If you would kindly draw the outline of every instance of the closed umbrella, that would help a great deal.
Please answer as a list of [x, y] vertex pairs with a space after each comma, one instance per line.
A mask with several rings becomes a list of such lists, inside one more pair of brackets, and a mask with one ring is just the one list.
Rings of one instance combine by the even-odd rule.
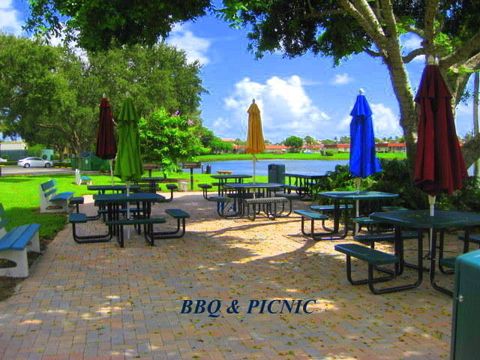
[[[115, 175], [119, 177], [126, 182], [127, 188], [127, 196], [129, 196], [129, 186], [131, 181], [139, 180], [143, 173], [143, 169], [140, 151], [140, 145], [138, 129], [138, 117], [131, 98], [127, 97], [122, 106], [120, 113], [117, 118], [118, 140], [118, 149], [115, 167]], [[127, 219], [129, 216], [129, 212], [128, 201], [127, 204]]]
[[415, 100], [420, 107], [418, 123], [418, 137], [415, 164], [414, 183], [421, 189], [429, 195], [430, 215], [434, 216], [434, 207], [436, 195], [440, 193], [446, 193], [450, 194], [457, 189], [461, 188], [463, 184], [463, 179], [467, 177], [467, 172], [456, 133], [451, 101], [452, 97], [437, 65], [427, 65], [423, 72], [419, 88]]
[[[352, 118], [350, 125], [350, 158], [349, 167], [351, 175], [355, 178], [356, 187], [359, 192], [360, 189], [361, 179], [369, 176], [382, 170], [379, 160], [376, 158], [375, 141], [372, 119], [372, 112], [367, 100], [362, 89], [361, 89], [357, 98], [354, 106], [350, 114]], [[359, 202], [357, 199], [356, 206], [356, 216], [359, 217]], [[356, 224], [356, 226], [356, 232], [358, 229]]]
[[110, 171], [112, 183], [113, 185], [113, 175], [112, 162], [116, 155], [117, 149], [115, 137], [114, 132], [114, 126], [112, 112], [111, 107], [108, 100], [104, 94], [102, 100], [101, 98], [99, 117], [99, 125], [97, 134], [96, 155], [98, 157], [105, 160], [109, 160]]
[[264, 141], [262, 128], [260, 111], [254, 99], [248, 110], [248, 131], [246, 148], [246, 152], [253, 154], [253, 182], [255, 182], [256, 172], [256, 159], [255, 154], [262, 153], [265, 149], [265, 145]]

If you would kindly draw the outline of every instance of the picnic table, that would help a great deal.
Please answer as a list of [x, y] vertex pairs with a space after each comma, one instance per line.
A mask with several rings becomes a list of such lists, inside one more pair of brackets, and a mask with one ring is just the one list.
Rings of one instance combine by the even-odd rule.
[[258, 205], [259, 210], [263, 210], [266, 215], [269, 216], [275, 217], [277, 212], [272, 206], [276, 206], [279, 201], [283, 203], [287, 201], [285, 198], [277, 198], [273, 197], [275, 192], [282, 189], [283, 185], [278, 183], [228, 183], [224, 185], [225, 190], [234, 190], [228, 195], [234, 199], [233, 206], [234, 211], [236, 212], [235, 215], [240, 216], [249, 215], [249, 208], [251, 204], [253, 207], [253, 215], [250, 219], [255, 220], [256, 206]]
[[[87, 188], [89, 190], [98, 192], [98, 194], [106, 194], [107, 192], [118, 193], [126, 193], [127, 187], [126, 185], [88, 185]], [[132, 191], [137, 191], [141, 188], [140, 187], [139, 185], [131, 184], [133, 185], [129, 185], [129, 190]]]
[[[348, 233], [348, 223], [349, 221], [348, 212], [349, 207], [345, 206], [341, 207], [341, 202], [346, 203], [353, 202], [355, 205], [355, 217], [359, 217], [359, 202], [364, 201], [383, 200], [397, 198], [398, 194], [374, 191], [332, 191], [328, 192], [322, 192], [317, 195], [334, 201], [333, 218], [334, 225], [331, 231], [325, 233], [324, 235], [333, 236], [340, 238], [345, 238]], [[343, 211], [344, 217], [344, 230], [342, 234], [339, 233], [340, 218]], [[354, 233], [357, 231], [354, 228]]]
[[285, 177], [288, 179], [288, 184], [286, 183], [285, 189], [290, 192], [292, 190], [298, 193], [303, 199], [307, 197], [312, 198], [315, 192], [314, 189], [320, 180], [326, 177], [326, 175], [303, 174], [293, 173], [285, 173]]
[[219, 196], [223, 195], [224, 190], [224, 186], [229, 183], [243, 183], [243, 180], [252, 177], [251, 175], [241, 174], [215, 174], [210, 176], [213, 177], [211, 178], [218, 180], [217, 187], [217, 192]]
[[[370, 215], [371, 218], [385, 223], [394, 225], [396, 230], [395, 245], [395, 251], [402, 255], [403, 253], [403, 241], [401, 236], [399, 235], [402, 228], [413, 229], [418, 229], [419, 242], [423, 232], [431, 232], [430, 247], [429, 251], [430, 265], [429, 274], [430, 282], [433, 288], [445, 294], [452, 295], [452, 291], [441, 286], [436, 283], [435, 279], [437, 256], [437, 240], [440, 234], [440, 246], [438, 246], [440, 253], [439, 261], [441, 261], [443, 256], [443, 240], [444, 232], [448, 229], [460, 229], [465, 231], [464, 239], [465, 243], [464, 251], [468, 249], [468, 245], [470, 234], [473, 228], [480, 225], [480, 213], [435, 210], [434, 216], [431, 216], [429, 210], [403, 210], [401, 211], [377, 212]], [[417, 265], [418, 271], [423, 271], [423, 267], [421, 263]], [[399, 266], [404, 266], [403, 255]]]

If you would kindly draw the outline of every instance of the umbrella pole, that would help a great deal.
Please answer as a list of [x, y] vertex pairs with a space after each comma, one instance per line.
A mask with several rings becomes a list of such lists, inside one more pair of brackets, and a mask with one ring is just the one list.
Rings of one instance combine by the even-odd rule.
[[[359, 178], [355, 178], [354, 181], [356, 188], [357, 193], [361, 192], [360, 191], [361, 183], [361, 178], [357, 177]], [[355, 216], [358, 218], [360, 216], [359, 209], [359, 200], [356, 200], [355, 203]], [[354, 234], [355, 235], [358, 233], [359, 229], [359, 224], [357, 223], [355, 223]], [[346, 208], [345, 211], [348, 211]]]
[[[430, 216], [434, 217], [435, 209], [436, 196], [428, 195], [429, 208]], [[431, 248], [432, 244], [433, 230], [431, 227], [429, 230], [429, 252], [428, 256], [430, 257], [433, 252], [433, 249]]]
[[110, 172], [111, 180], [112, 185], [114, 185], [113, 170], [113, 161], [111, 158], [109, 161]]
[[[127, 220], [130, 219], [130, 211], [128, 198], [130, 194], [130, 183], [128, 180], [126, 183], [127, 205]], [[127, 239], [130, 240], [130, 228], [131, 227], [127, 226], [128, 230], [127, 231]]]
[[[256, 158], [254, 154], [253, 157], [253, 183], [256, 183]], [[256, 196], [256, 192], [254, 188], [253, 197], [254, 199]]]

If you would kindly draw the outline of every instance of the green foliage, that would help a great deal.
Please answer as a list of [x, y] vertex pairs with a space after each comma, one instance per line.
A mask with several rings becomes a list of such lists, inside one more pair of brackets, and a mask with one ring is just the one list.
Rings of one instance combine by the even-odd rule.
[[294, 152], [299, 152], [303, 145], [303, 139], [297, 136], [291, 136], [287, 138], [284, 141], [285, 146], [286, 146], [290, 147], [289, 151]]
[[185, 54], [165, 45], [156, 45], [149, 49], [140, 46], [126, 47], [92, 55], [87, 67], [81, 59], [66, 48], [56, 48], [26, 39], [0, 34], [0, 106], [3, 110], [0, 114], [0, 122], [6, 129], [5, 134], [18, 134], [31, 145], [40, 143], [62, 153], [64, 149], [77, 155], [82, 151], [94, 149], [98, 119], [98, 108], [99, 100], [104, 92], [110, 99], [114, 112], [119, 109], [128, 91], [135, 100], [135, 105], [140, 114], [146, 116], [162, 105], [170, 112], [178, 111], [195, 116], [198, 110], [202, 89], [198, 64], [187, 64]]
[[172, 113], [177, 112], [191, 116], [197, 114], [200, 101], [200, 96], [203, 91], [199, 75], [200, 67], [197, 63], [189, 64], [184, 53], [164, 44], [160, 44], [147, 48], [138, 45], [114, 49], [89, 55], [90, 64], [87, 75], [96, 79], [96, 91], [99, 98], [104, 92], [111, 101], [114, 112], [120, 110], [120, 105], [128, 92], [133, 99], [139, 116], [149, 116], [152, 112], [161, 107]]
[[189, 161], [194, 156], [208, 152], [203, 146], [198, 135], [198, 125], [193, 121], [182, 115], [171, 115], [164, 109], [159, 109], [147, 117], [140, 119], [139, 128], [141, 143], [141, 152], [146, 162], [161, 163], [163, 171], [175, 171], [180, 169], [179, 164], [184, 161]]
[[86, 0], [79, 1], [63, 0], [29, 0], [31, 12], [26, 28], [38, 34], [65, 34], [68, 40], [75, 39], [81, 47], [91, 50], [102, 50], [114, 45], [132, 44], [136, 43], [150, 45], [157, 43], [159, 38], [165, 37], [171, 30], [174, 24], [195, 18], [204, 14], [206, 8], [210, 5], [210, 0], [174, 0], [162, 1], [158, 0], [114, 1]]

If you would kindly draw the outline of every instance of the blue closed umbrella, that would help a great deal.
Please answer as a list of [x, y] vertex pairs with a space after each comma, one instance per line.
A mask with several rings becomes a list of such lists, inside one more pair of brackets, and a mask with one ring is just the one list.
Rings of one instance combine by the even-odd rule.
[[[350, 152], [350, 172], [355, 179], [356, 186], [358, 191], [360, 190], [361, 179], [371, 175], [382, 170], [379, 160], [376, 158], [375, 141], [372, 119], [372, 111], [361, 89], [357, 97], [356, 102], [350, 114], [352, 118], [350, 125], [350, 139], [351, 143]], [[355, 209], [355, 216], [359, 217], [359, 202], [357, 199]], [[355, 224], [355, 233], [358, 233], [358, 224]]]
[[350, 114], [352, 118], [350, 129], [351, 146], [350, 151], [350, 172], [353, 177], [364, 178], [382, 170], [379, 160], [376, 158], [375, 141], [372, 120], [372, 112], [362, 90], [360, 93], [357, 97], [356, 102]]

